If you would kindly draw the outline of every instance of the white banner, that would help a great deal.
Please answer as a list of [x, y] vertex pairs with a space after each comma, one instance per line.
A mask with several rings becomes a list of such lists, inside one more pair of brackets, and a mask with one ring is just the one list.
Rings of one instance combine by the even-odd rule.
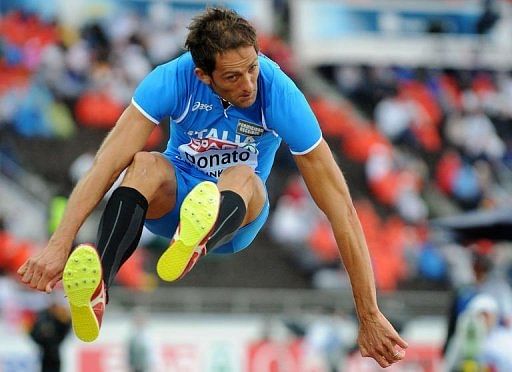
[[[219, 1], [197, 0], [170, 0], [158, 2], [147, 0], [56, 0], [56, 4], [52, 7], [57, 14], [59, 20], [65, 24], [80, 26], [89, 19], [107, 17], [118, 12], [122, 12], [132, 8], [136, 10], [146, 11], [151, 6], [167, 7], [174, 18], [179, 20], [181, 24], [187, 24], [190, 18], [204, 9], [208, 6], [221, 6], [233, 9], [249, 20], [257, 27], [266, 32], [272, 32], [274, 22], [272, 0], [253, 0], [249, 1], [241, 0], [223, 0]], [[46, 2], [41, 2], [38, 7], [43, 8]], [[32, 7], [36, 5], [31, 4]]]
[[[269, 318], [263, 315], [211, 315], [205, 314], [189, 315], [145, 313], [125, 313], [109, 308], [104, 319], [99, 338], [91, 343], [80, 342], [71, 332], [61, 346], [62, 372], [129, 372], [129, 345], [133, 341], [146, 346], [150, 372], [268, 372], [272, 371], [329, 372], [327, 351], [332, 349], [332, 342], [336, 344], [337, 358], [331, 362], [340, 364], [348, 371], [380, 371], [376, 363], [356, 353], [349, 357], [343, 357], [343, 350], [351, 349], [357, 335], [357, 325], [351, 321], [330, 317], [293, 317], [288, 320], [300, 327], [304, 327], [305, 336], [301, 337], [295, 333], [278, 317]], [[444, 318], [427, 318], [408, 322], [402, 335], [409, 343], [406, 359], [392, 371], [409, 371], [420, 366], [425, 370], [436, 371], [439, 364], [439, 349], [444, 337]], [[0, 372], [31, 372], [39, 369], [39, 354], [36, 346], [25, 333], [10, 323], [0, 323]]]
[[[512, 30], [512, 9], [509, 3], [499, 2], [500, 17], [489, 35], [482, 36], [476, 34], [476, 26], [483, 10], [480, 1], [455, 0], [450, 2], [442, 1], [372, 0], [359, 1], [353, 0], [298, 0], [290, 2], [292, 44], [299, 61], [308, 65], [331, 64], [398, 64], [410, 66], [455, 67], [465, 68], [484, 67], [507, 69], [512, 67], [512, 46], [509, 35]], [[443, 31], [433, 32], [437, 27]]]

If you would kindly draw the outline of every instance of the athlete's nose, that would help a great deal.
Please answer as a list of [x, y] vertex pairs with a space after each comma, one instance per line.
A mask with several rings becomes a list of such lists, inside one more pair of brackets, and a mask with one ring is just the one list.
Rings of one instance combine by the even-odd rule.
[[242, 82], [242, 90], [245, 92], [252, 93], [254, 89], [254, 83], [252, 77], [253, 76], [249, 73], [247, 73], [243, 75]]

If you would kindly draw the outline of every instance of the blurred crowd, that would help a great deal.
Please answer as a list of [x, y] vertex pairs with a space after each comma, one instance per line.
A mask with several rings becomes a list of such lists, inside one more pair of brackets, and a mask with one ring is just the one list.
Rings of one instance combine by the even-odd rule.
[[[124, 7], [118, 12], [91, 19], [79, 27], [60, 23], [41, 14], [15, 9], [0, 15], [0, 134], [0, 156], [10, 162], [0, 162], [3, 174], [16, 180], [16, 172], [27, 171], [41, 177], [53, 195], [49, 200], [43, 200], [48, 206], [48, 235], [55, 229], [66, 205], [66, 197], [76, 183], [92, 164], [95, 151], [131, 99], [133, 91], [142, 78], [156, 66], [184, 52], [183, 43], [190, 18], [172, 12], [171, 7], [161, 3], [153, 3], [141, 8]], [[0, 229], [0, 267], [12, 274], [31, 253], [42, 248], [44, 241], [33, 241], [11, 233], [13, 215], [2, 215], [6, 227]], [[140, 248], [123, 268], [118, 277], [118, 283], [134, 288], [142, 289], [155, 284], [153, 275], [145, 273], [143, 266], [149, 252]], [[289, 49], [278, 37], [261, 33], [259, 40], [261, 48], [278, 60], [292, 77], [295, 73]], [[146, 145], [147, 150], [163, 149], [167, 141], [167, 123], [155, 127]], [[140, 245], [153, 244], [159, 247], [163, 242], [145, 230]], [[95, 234], [90, 234], [85, 239], [93, 242]]]
[[0, 113], [2, 124], [11, 126], [14, 131], [23, 136], [56, 137], [71, 137], [78, 125], [109, 129], [130, 100], [135, 86], [156, 65], [170, 59], [179, 52], [185, 29], [179, 26], [179, 20], [174, 20], [165, 7], [154, 6], [144, 18], [131, 11], [116, 15], [116, 22], [89, 23], [78, 29], [44, 21], [35, 14], [13, 11], [8, 13], [2, 18], [0, 26], [2, 58], [0, 88], [2, 95]]
[[[450, 286], [467, 279], [458, 276], [460, 272], [470, 272], [468, 259], [462, 264], [458, 250], [472, 242], [440, 239], [428, 222], [433, 218], [481, 210], [489, 210], [511, 206], [511, 174], [512, 135], [511, 129], [512, 76], [510, 72], [419, 69], [394, 67], [347, 66], [323, 66], [318, 72], [334, 84], [342, 98], [311, 97], [310, 102], [332, 147], [336, 151], [354, 195], [356, 207], [371, 250], [378, 283], [381, 289], [392, 290], [414, 279]], [[272, 226], [274, 236], [292, 247], [307, 245], [308, 254], [313, 256], [306, 264], [312, 266], [321, 286], [336, 285], [339, 281], [339, 271], [317, 270], [318, 266], [327, 267], [337, 262], [336, 247], [324, 218], [317, 214], [300, 179], [294, 178], [278, 202]], [[498, 249], [507, 253], [508, 245], [500, 243]], [[510, 259], [501, 262], [508, 271]]]
[[[501, 338], [495, 331], [498, 324], [510, 325], [512, 317], [512, 295], [504, 301], [493, 295], [476, 301], [483, 287], [475, 267], [475, 254], [492, 262], [492, 278], [499, 278], [502, 288], [509, 288], [512, 275], [512, 251], [509, 243], [481, 239], [470, 241], [453, 240], [435, 231], [429, 223], [432, 218], [511, 206], [512, 166], [512, 73], [508, 71], [437, 69], [349, 65], [319, 67], [318, 75], [330, 81], [337, 94], [323, 95], [305, 93], [348, 181], [371, 253], [378, 289], [390, 292], [399, 288], [454, 288], [455, 314], [495, 314], [475, 323], [466, 316], [460, 321], [459, 334], [472, 327]], [[66, 154], [59, 148], [54, 149], [60, 162], [48, 165], [55, 172], [65, 173], [57, 187], [60, 192], [49, 206], [50, 225], [54, 224], [65, 203], [65, 196], [93, 161], [93, 151], [127, 105], [138, 82], [155, 66], [181, 53], [188, 20], [175, 15], [162, 3], [153, 3], [143, 13], [128, 9], [115, 14], [115, 22], [108, 18], [90, 21], [79, 27], [61, 24], [32, 13], [12, 11], [0, 15], [0, 151], [32, 172], [38, 173], [25, 159], [36, 159], [44, 155], [37, 152], [37, 148], [12, 148], [7, 138], [39, 140], [55, 139], [79, 143], [91, 141], [85, 127], [102, 133], [85, 152]], [[336, 288], [349, 286], [348, 279], [339, 262], [337, 247], [326, 219], [315, 206], [286, 149], [280, 149], [274, 173], [269, 180], [273, 210], [264, 234], [316, 288]], [[11, 275], [30, 254], [41, 247], [41, 242], [31, 242], [10, 233], [8, 229], [0, 226], [0, 270]], [[261, 51], [274, 59], [301, 86], [301, 73], [290, 48], [279, 36], [260, 34]], [[143, 263], [152, 250], [140, 250], [119, 274], [119, 283], [135, 288], [146, 288], [156, 283], [144, 272]], [[146, 149], [159, 149], [166, 141], [165, 125], [156, 127]], [[454, 356], [465, 348], [456, 343], [448, 352], [453, 363], [461, 362]], [[142, 243], [150, 245], [154, 238], [145, 233]], [[499, 312], [502, 301], [507, 310]]]
[[[460, 260], [453, 260], [454, 252], [463, 251], [458, 243], [437, 240], [428, 223], [432, 217], [509, 205], [512, 197], [506, 192], [512, 181], [512, 132], [509, 128], [512, 117], [512, 76], [509, 72], [448, 70], [342, 65], [321, 67], [320, 74], [336, 86], [338, 95], [306, 95], [347, 178], [371, 250], [378, 287], [383, 290], [393, 290], [401, 286], [425, 284], [445, 289], [467, 279], [455, 276], [464, 271]], [[44, 19], [36, 14], [19, 11], [6, 12], [0, 20], [0, 129], [6, 138], [61, 139], [81, 143], [89, 141], [82, 129], [92, 128], [106, 134], [129, 101], [135, 86], [155, 66], [181, 53], [188, 20], [175, 15], [165, 4], [155, 3], [142, 12], [127, 8], [115, 14], [116, 22], [106, 17], [75, 27]], [[313, 205], [286, 149], [279, 152], [274, 177], [270, 179], [273, 211], [267, 231], [269, 237], [285, 251], [300, 271], [311, 278], [312, 286], [321, 288], [347, 286], [347, 279], [340, 268], [336, 245], [324, 216]], [[92, 163], [94, 151], [102, 137], [98, 137], [84, 153], [60, 153], [49, 174], [66, 173], [58, 188], [63, 196]], [[273, 58], [301, 86], [300, 71], [289, 46], [276, 35], [261, 34], [259, 42], [263, 52]], [[0, 149], [33, 171], [25, 159], [38, 160], [37, 150], [9, 148], [8, 141], [2, 141]], [[147, 145], [148, 149], [159, 149], [166, 141], [166, 125], [157, 126]], [[14, 267], [25, 256], [21, 254], [13, 262]]]

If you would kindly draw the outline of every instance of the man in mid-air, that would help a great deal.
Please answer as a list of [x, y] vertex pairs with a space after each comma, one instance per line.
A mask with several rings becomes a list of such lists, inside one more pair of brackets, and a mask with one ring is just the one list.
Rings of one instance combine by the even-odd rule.
[[[44, 249], [27, 260], [18, 271], [23, 281], [33, 288], [49, 292], [61, 278], [70, 306], [75, 334], [84, 341], [92, 341], [98, 337], [108, 291], [120, 267], [136, 249], [144, 224], [152, 232], [173, 239], [157, 263], [157, 273], [163, 280], [174, 281], [186, 274], [203, 254], [210, 253], [235, 253], [249, 246], [268, 217], [269, 206], [265, 183], [282, 139], [287, 144], [314, 200], [330, 221], [342, 259], [350, 277], [359, 323], [359, 345], [363, 356], [371, 356], [384, 368], [402, 359], [407, 346], [380, 311], [377, 304], [375, 286], [367, 245], [344, 178], [323, 138], [319, 125], [303, 94], [273, 61], [259, 53], [255, 29], [235, 12], [227, 9], [210, 8], [192, 20], [185, 45], [188, 52], [153, 70], [138, 86], [131, 102], [97, 152], [93, 166], [72, 192], [62, 221]], [[97, 247], [81, 245], [71, 252], [71, 246], [80, 227], [124, 169], [127, 169], [120, 187], [115, 190], [108, 202], [99, 225]], [[164, 153], [144, 152], [143, 148], [154, 127], [167, 117], [171, 118], [170, 140]]]

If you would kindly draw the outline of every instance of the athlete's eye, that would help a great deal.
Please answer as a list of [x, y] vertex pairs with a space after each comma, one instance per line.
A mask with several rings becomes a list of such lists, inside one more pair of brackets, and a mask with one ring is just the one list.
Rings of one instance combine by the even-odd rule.
[[238, 77], [237, 75], [227, 75], [229, 76], [225, 77], [226, 80], [232, 82], [236, 81]]
[[254, 72], [258, 66], [257, 64], [254, 64], [250, 66], [249, 71], [250, 72]]

